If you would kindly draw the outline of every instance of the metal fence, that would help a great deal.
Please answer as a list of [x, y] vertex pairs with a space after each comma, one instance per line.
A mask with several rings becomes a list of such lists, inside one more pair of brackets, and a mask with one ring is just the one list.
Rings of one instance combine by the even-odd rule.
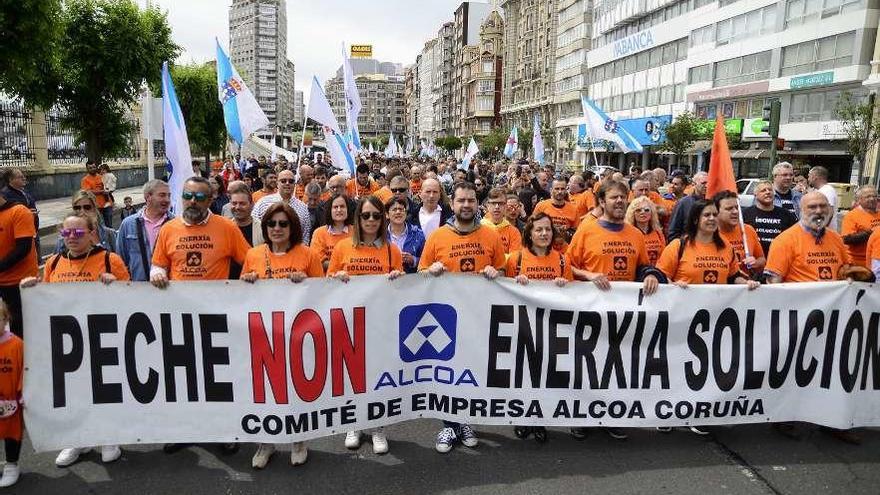
[[26, 167], [34, 162], [34, 154], [32, 149], [33, 137], [33, 129], [31, 125], [31, 113], [18, 101], [0, 101], [0, 167]]

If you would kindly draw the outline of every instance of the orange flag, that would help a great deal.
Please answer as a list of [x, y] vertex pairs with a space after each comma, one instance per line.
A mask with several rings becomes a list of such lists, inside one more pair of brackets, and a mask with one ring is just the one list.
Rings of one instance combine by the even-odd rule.
[[719, 114], [716, 120], [708, 174], [708, 179], [706, 197], [708, 199], [712, 198], [718, 192], [727, 190], [736, 193], [737, 189], [733, 169], [730, 153], [726, 137], [726, 133], [723, 116]]

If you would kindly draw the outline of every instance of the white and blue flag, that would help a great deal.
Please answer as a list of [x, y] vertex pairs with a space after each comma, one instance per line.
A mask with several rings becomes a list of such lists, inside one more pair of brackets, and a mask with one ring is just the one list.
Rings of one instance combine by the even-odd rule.
[[355, 165], [353, 155], [349, 152], [344, 136], [339, 127], [338, 122], [332, 110], [324, 92], [317, 78], [313, 76], [311, 91], [306, 116], [322, 126], [327, 148], [330, 153], [334, 167], [341, 169], [352, 177], [355, 175]]
[[518, 131], [517, 126], [514, 125], [512, 129], [509, 137], [506, 143], [503, 153], [507, 158], [511, 158], [515, 155], [518, 150]]
[[216, 44], [217, 77], [218, 83], [218, 95], [223, 108], [225, 124], [229, 137], [240, 147], [250, 135], [268, 125], [269, 121], [253, 95], [231, 62], [228, 56], [215, 38]]
[[479, 153], [479, 148], [473, 137], [472, 137], [464, 155], [463, 159], [459, 167], [461, 169], [467, 171], [470, 167], [470, 163], [475, 156]]
[[533, 141], [532, 143], [534, 155], [534, 160], [538, 163], [543, 166], [545, 162], [545, 157], [544, 159], [545, 152], [543, 140], [541, 135], [540, 124], [540, 120], [537, 112], [534, 117], [533, 130]]
[[386, 158], [392, 158], [398, 154], [398, 146], [392, 131], [390, 135], [388, 143], [384, 152]]
[[346, 125], [351, 138], [351, 143], [356, 150], [362, 150], [357, 121], [362, 107], [360, 98], [349, 59], [346, 55], [343, 43], [343, 63], [344, 85], [344, 91], [346, 114]]
[[604, 140], [612, 143], [621, 151], [625, 153], [632, 152], [642, 152], [642, 145], [628, 132], [601, 110], [595, 102], [585, 96], [582, 96], [582, 105], [587, 129], [592, 140]]
[[175, 215], [182, 215], [182, 198], [183, 186], [186, 180], [193, 176], [192, 159], [185, 123], [168, 67], [168, 63], [164, 61], [162, 71], [163, 117], [165, 152], [167, 161], [166, 168], [169, 178], [169, 185], [172, 202], [172, 210]]

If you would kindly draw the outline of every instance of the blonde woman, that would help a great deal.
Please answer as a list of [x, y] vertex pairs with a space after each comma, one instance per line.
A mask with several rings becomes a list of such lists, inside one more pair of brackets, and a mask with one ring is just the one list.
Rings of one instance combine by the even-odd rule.
[[[95, 195], [89, 191], [83, 190], [78, 190], [71, 198], [72, 215], [91, 218], [96, 223], [97, 227], [91, 241], [95, 244], [100, 246], [110, 252], [115, 252], [117, 231], [103, 224], [103, 217], [99, 211]], [[64, 245], [63, 239], [59, 237], [55, 247], [55, 254], [62, 252]]]
[[642, 232], [650, 264], [655, 265], [666, 245], [666, 240], [659, 219], [658, 213], [654, 204], [647, 196], [642, 196], [634, 199], [628, 206], [625, 217], [625, 222], [634, 226]]

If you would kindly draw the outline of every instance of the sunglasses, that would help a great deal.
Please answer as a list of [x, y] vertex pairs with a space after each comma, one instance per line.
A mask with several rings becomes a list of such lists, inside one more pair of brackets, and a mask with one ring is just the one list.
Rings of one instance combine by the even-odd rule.
[[95, 208], [94, 207], [93, 205], [88, 204], [86, 205], [75, 205], [71, 208], [75, 211], [91, 211]]
[[651, 209], [649, 208], [639, 208], [635, 210], [635, 211], [639, 213], [651, 213]]
[[383, 218], [383, 214], [379, 212], [362, 212], [360, 215], [361, 220], [366, 221], [372, 219], [377, 221], [382, 219]]
[[78, 239], [83, 237], [87, 232], [86, 230], [81, 228], [69, 229], [63, 228], [60, 232], [61, 237], [67, 239], [67, 238]]
[[394, 193], [404, 193], [408, 191], [408, 188], [393, 188], [390, 190]]
[[269, 220], [265, 222], [268, 228], [275, 228], [276, 226], [282, 228], [288, 228], [290, 224], [291, 223], [287, 220], [279, 220], [277, 221], [273, 220]]
[[278, 179], [278, 182], [282, 184], [293, 184], [295, 183], [295, 179]]
[[182, 194], [182, 199], [189, 201], [194, 199], [199, 202], [204, 201], [208, 198], [207, 194], [200, 192], [194, 192], [184, 191]]

